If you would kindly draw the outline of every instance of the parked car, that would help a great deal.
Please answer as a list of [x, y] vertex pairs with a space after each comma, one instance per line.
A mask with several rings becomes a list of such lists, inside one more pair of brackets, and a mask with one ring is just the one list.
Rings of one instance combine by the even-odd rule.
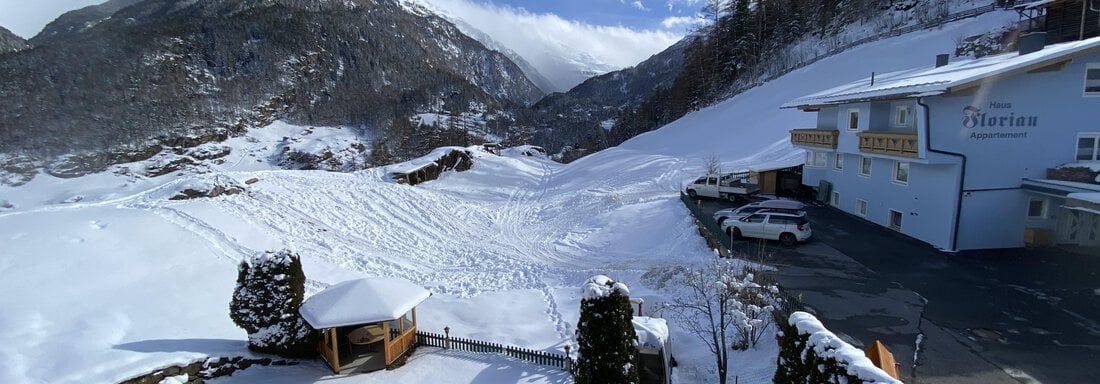
[[765, 209], [775, 212], [797, 213], [802, 212], [805, 206], [803, 203], [792, 200], [766, 200], [749, 204], [739, 207], [720, 210], [714, 213], [713, 217], [718, 224], [722, 225], [724, 221], [731, 218], [738, 219], [752, 214], [758, 211]]
[[734, 220], [727, 219], [722, 226], [723, 231], [735, 240], [744, 237], [778, 240], [782, 245], [787, 246], [808, 240], [812, 234], [809, 222], [804, 212], [799, 214], [763, 210], [742, 218]]

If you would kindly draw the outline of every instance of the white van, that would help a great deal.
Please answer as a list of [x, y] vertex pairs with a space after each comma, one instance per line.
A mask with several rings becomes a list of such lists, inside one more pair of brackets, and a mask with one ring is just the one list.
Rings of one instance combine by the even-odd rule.
[[728, 219], [732, 218], [739, 219], [765, 209], [775, 212], [794, 213], [804, 213], [804, 204], [798, 201], [792, 200], [780, 200], [768, 200], [752, 203], [736, 208], [723, 209], [716, 212], [713, 216], [716, 222], [721, 225]]

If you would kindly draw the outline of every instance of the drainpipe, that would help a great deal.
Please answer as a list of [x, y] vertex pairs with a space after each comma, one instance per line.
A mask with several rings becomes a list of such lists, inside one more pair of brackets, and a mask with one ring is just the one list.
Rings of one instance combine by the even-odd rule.
[[957, 157], [961, 159], [961, 170], [958, 181], [958, 189], [953, 227], [953, 231], [951, 237], [951, 248], [948, 252], [957, 252], [958, 234], [960, 226], [961, 218], [962, 201], [964, 192], [964, 185], [967, 167], [967, 157], [963, 154], [954, 152], [939, 150], [932, 148], [932, 142], [930, 125], [930, 109], [923, 101], [923, 97], [918, 97], [916, 103], [923, 110], [925, 119], [925, 132], [926, 148], [928, 152], [937, 153]]

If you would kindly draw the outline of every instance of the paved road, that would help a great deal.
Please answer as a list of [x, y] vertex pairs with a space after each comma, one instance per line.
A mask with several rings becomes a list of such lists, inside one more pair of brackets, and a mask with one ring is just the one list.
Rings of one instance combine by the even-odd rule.
[[[906, 383], [1100, 383], [1100, 249], [1076, 248], [1019, 249], [946, 254], [893, 231], [829, 208], [809, 207], [814, 237], [811, 242], [792, 248], [781, 248], [770, 242], [771, 255], [766, 262], [778, 268], [775, 276], [787, 291], [802, 298], [809, 310], [816, 313], [826, 326], [859, 347], [878, 338], [898, 357]], [[745, 251], [755, 245], [754, 241], [740, 241], [733, 248]], [[717, 210], [727, 203], [704, 202], [704, 209]], [[923, 342], [913, 364], [918, 335]]]

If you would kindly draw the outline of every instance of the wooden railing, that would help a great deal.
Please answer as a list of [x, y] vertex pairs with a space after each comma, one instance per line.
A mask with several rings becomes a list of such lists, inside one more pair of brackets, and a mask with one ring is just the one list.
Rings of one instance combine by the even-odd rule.
[[386, 360], [386, 365], [390, 365], [411, 348], [417, 339], [416, 334], [416, 328], [414, 327], [395, 339], [391, 342], [386, 344], [386, 350], [385, 354]]
[[837, 140], [839, 133], [837, 129], [792, 129], [790, 132], [791, 136], [790, 140], [792, 144], [797, 145], [811, 146], [835, 149], [837, 145]]
[[881, 154], [886, 155], [915, 158], [919, 157], [918, 135], [914, 133], [865, 131], [858, 133], [860, 151], [866, 153]]
[[430, 346], [474, 353], [498, 353], [513, 358], [536, 364], [550, 366], [567, 370], [571, 370], [573, 361], [566, 355], [517, 347], [471, 339], [450, 337], [449, 332], [445, 334], [437, 334], [426, 332], [416, 332], [418, 345]]

